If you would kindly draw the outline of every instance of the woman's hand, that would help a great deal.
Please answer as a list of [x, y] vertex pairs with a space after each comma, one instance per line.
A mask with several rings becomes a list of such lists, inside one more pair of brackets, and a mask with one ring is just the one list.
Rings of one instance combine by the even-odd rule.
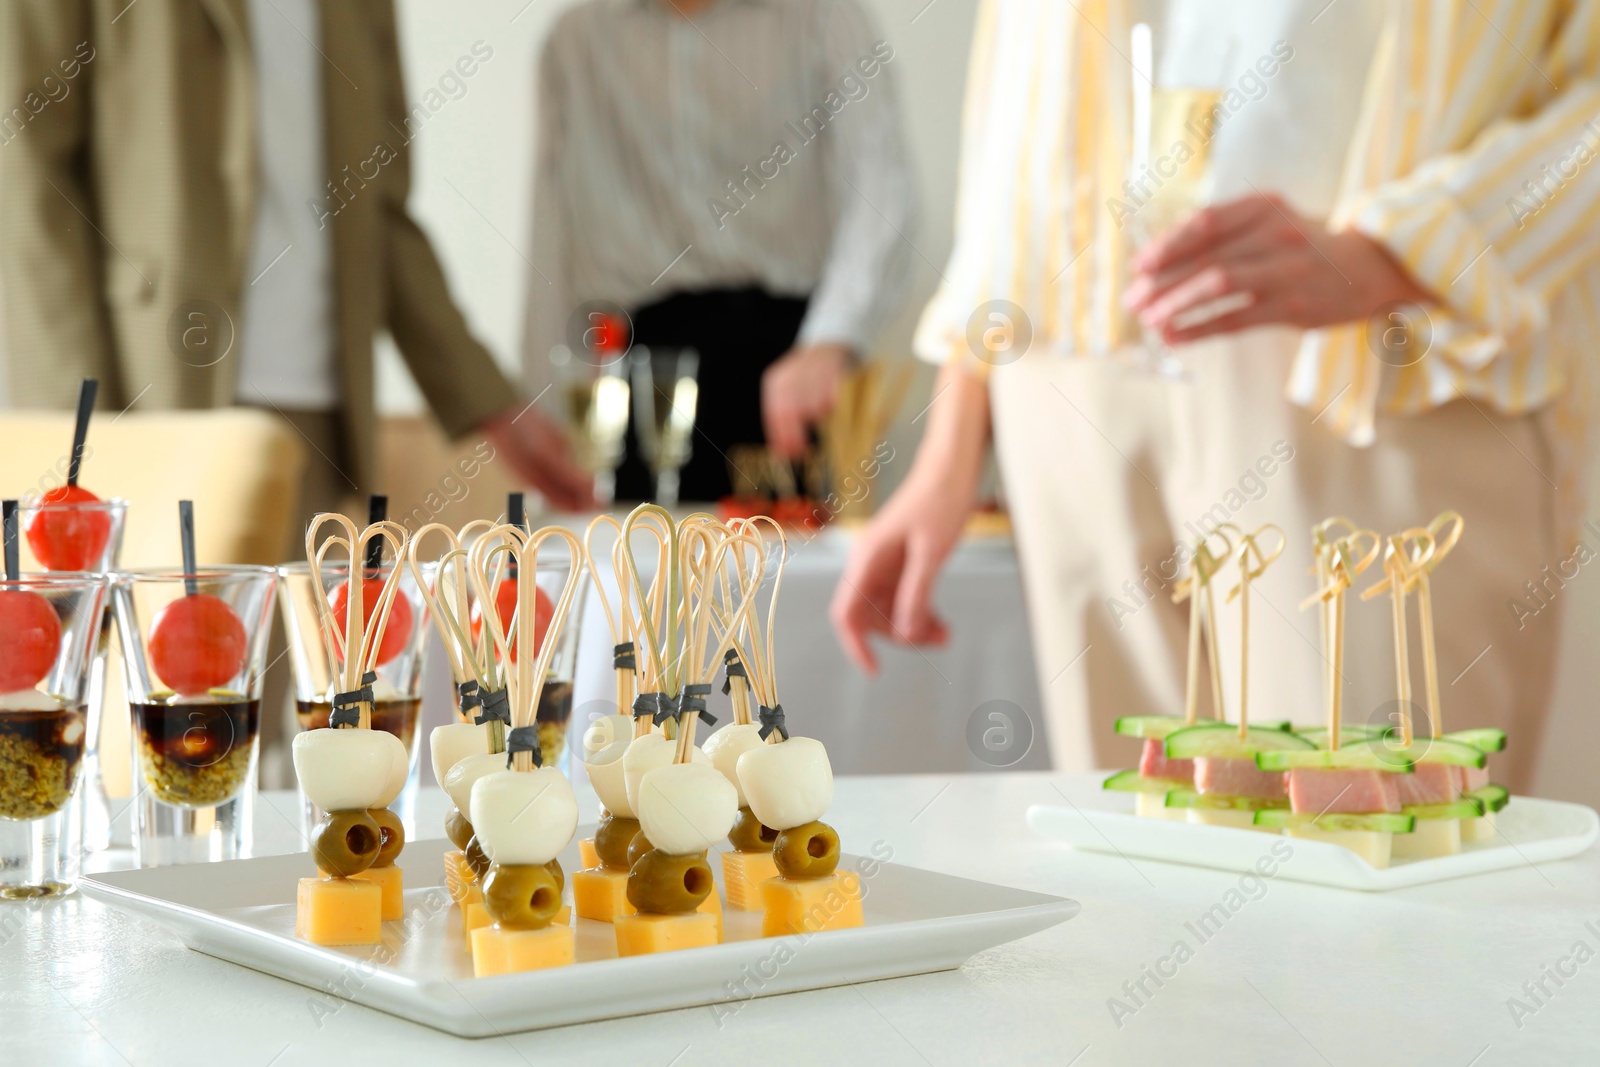
[[809, 444], [808, 431], [830, 415], [837, 403], [840, 388], [854, 361], [851, 351], [841, 344], [819, 343], [792, 349], [764, 371], [761, 386], [761, 408], [767, 445], [780, 457], [792, 460], [802, 458]]
[[[1435, 302], [1381, 244], [1356, 231], [1329, 233], [1322, 222], [1299, 215], [1281, 197], [1254, 195], [1204, 209], [1188, 222], [1150, 242], [1133, 257], [1134, 278], [1125, 296], [1125, 305], [1168, 344], [1178, 344], [1258, 326], [1283, 325], [1306, 329], [1363, 321], [1393, 304]], [[1228, 301], [1218, 314], [1195, 321], [1197, 310], [1220, 300]]]

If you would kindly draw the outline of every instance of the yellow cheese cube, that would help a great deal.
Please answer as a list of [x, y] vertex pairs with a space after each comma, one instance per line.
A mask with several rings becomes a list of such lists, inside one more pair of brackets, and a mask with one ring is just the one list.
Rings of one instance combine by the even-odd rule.
[[793, 880], [779, 876], [762, 882], [760, 888], [766, 910], [763, 919], [763, 935], [768, 937], [858, 927], [864, 923], [859, 876], [850, 872], [837, 872], [825, 879]]
[[554, 923], [548, 927], [532, 930], [506, 930], [494, 924], [474, 930], [472, 934], [472, 951], [475, 976], [481, 977], [498, 974], [515, 973], [575, 963], [575, 933], [569, 925]]
[[[372, 882], [380, 886], [382, 893], [382, 921], [398, 921], [404, 917], [403, 878], [400, 867], [393, 865], [380, 868], [374, 867], [350, 876], [352, 879]], [[333, 877], [319, 868], [318, 875], [325, 879]]]
[[462, 920], [463, 936], [470, 937], [476, 930], [493, 924], [493, 920], [481, 900], [480, 901], [464, 903], [462, 907]]
[[630, 956], [720, 944], [720, 920], [717, 915], [700, 912], [683, 915], [634, 914], [618, 916], [614, 922], [619, 956]]
[[604, 922], [613, 922], [617, 916], [634, 914], [635, 910], [626, 898], [627, 872], [617, 871], [597, 867], [573, 872], [570, 879], [576, 911], [579, 917]]
[[297, 889], [296, 935], [315, 944], [326, 946], [377, 944], [381, 939], [382, 907], [382, 889], [377, 883], [344, 878], [301, 878]]
[[477, 891], [477, 880], [466, 860], [465, 854], [459, 850], [452, 850], [445, 853], [443, 857], [446, 885], [453, 902], [459, 904], [470, 897], [470, 891]]
[[1494, 812], [1487, 812], [1482, 817], [1461, 820], [1460, 834], [1462, 842], [1469, 843], [1495, 842], [1497, 835]]
[[580, 867], [586, 869], [600, 867], [600, 862], [593, 837], [579, 840], [580, 861]]
[[763, 882], [778, 875], [772, 852], [743, 852], [731, 851], [722, 854], [723, 873], [728, 907], [735, 910], [748, 911], [760, 911], [764, 906], [758, 886]]

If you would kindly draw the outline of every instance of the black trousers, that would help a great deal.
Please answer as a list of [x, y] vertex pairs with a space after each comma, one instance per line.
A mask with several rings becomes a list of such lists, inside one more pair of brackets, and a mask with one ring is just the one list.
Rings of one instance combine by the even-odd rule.
[[[726, 456], [735, 445], [765, 443], [760, 407], [760, 385], [763, 371], [793, 346], [806, 311], [808, 299], [777, 297], [757, 288], [676, 293], [633, 312], [632, 344], [653, 347], [692, 347], [699, 353], [698, 402], [691, 457], [681, 474], [679, 498], [686, 502], [714, 501], [731, 492]], [[630, 420], [625, 457], [616, 474], [616, 497], [619, 501], [652, 500], [655, 480], [641, 455], [634, 426]]]

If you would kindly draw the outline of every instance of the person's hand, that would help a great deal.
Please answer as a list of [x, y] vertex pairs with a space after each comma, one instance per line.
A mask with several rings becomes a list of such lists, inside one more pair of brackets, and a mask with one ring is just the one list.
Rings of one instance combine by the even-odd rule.
[[497, 451], [506, 457], [516, 475], [544, 495], [555, 508], [568, 511], [580, 511], [596, 507], [592, 476], [577, 465], [573, 459], [569, 440], [561, 427], [532, 405], [519, 405], [484, 422], [481, 430]]
[[857, 538], [831, 604], [830, 618], [845, 652], [869, 675], [877, 674], [877, 658], [867, 638], [871, 633], [883, 634], [895, 643], [910, 645], [942, 645], [948, 638], [948, 626], [932, 611], [931, 596], [939, 574], [975, 504], [970, 494], [952, 493], [947, 485], [915, 472]]
[[766, 439], [770, 449], [781, 458], [798, 459], [805, 453], [808, 443], [807, 431], [830, 414], [836, 405], [840, 386], [854, 358], [846, 346], [833, 343], [819, 343], [793, 348], [764, 371], [761, 389], [761, 408]]
[[[1125, 296], [1125, 305], [1168, 344], [1179, 344], [1262, 325], [1282, 325], [1308, 329], [1362, 321], [1394, 303], [1426, 303], [1434, 300], [1379, 243], [1356, 231], [1330, 233], [1323, 222], [1302, 216], [1276, 195], [1254, 195], [1201, 210], [1193, 219], [1150, 242], [1133, 257], [1134, 278]], [[1196, 310], [1225, 299], [1228, 303], [1218, 314], [1195, 321]]]

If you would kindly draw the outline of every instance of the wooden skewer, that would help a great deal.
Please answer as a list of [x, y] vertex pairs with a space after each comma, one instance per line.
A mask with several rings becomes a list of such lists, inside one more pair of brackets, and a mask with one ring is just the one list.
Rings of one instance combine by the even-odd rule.
[[[1241, 740], [1248, 738], [1249, 651], [1249, 591], [1251, 582], [1262, 577], [1269, 566], [1281, 556], [1286, 547], [1287, 539], [1281, 528], [1268, 523], [1251, 533], [1242, 535], [1236, 552], [1240, 575], [1239, 582], [1229, 594], [1228, 599], [1238, 598], [1240, 603], [1240, 663], [1238, 727], [1238, 735]], [[1277, 546], [1269, 553], [1263, 553], [1257, 539], [1268, 532], [1278, 534]], [[1253, 553], [1257, 559], [1256, 566], [1252, 568], [1249, 557]]]
[[[583, 582], [585, 567], [584, 544], [574, 533], [562, 526], [547, 526], [526, 535], [525, 540], [508, 537], [508, 555], [517, 562], [518, 604], [515, 614], [517, 655], [516, 672], [518, 699], [512, 706], [513, 727], [532, 727], [537, 725], [537, 711], [553, 657], [575, 596]], [[569, 550], [570, 566], [559, 597], [553, 606], [544, 637], [536, 655], [528, 654], [537, 644], [538, 554], [541, 546], [552, 538], [565, 541]], [[531, 751], [519, 751], [512, 755], [513, 769], [530, 773], [535, 767]], [[508, 524], [505, 529], [516, 530], [521, 528]]]
[[[1196, 542], [1188, 576], [1177, 585], [1172, 598], [1175, 603], [1189, 599], [1190, 612], [1187, 658], [1185, 722], [1192, 727], [1198, 720], [1198, 710], [1201, 642], [1205, 639], [1211, 674], [1214, 718], [1221, 722], [1225, 717], [1218, 651], [1216, 645], [1216, 624], [1215, 607], [1209, 595], [1210, 582], [1220, 568], [1221, 562], [1233, 553], [1234, 545], [1226, 530], [1238, 528], [1226, 524], [1209, 532]], [[1220, 557], [1211, 552], [1210, 543], [1213, 537], [1220, 537], [1226, 547]]]

